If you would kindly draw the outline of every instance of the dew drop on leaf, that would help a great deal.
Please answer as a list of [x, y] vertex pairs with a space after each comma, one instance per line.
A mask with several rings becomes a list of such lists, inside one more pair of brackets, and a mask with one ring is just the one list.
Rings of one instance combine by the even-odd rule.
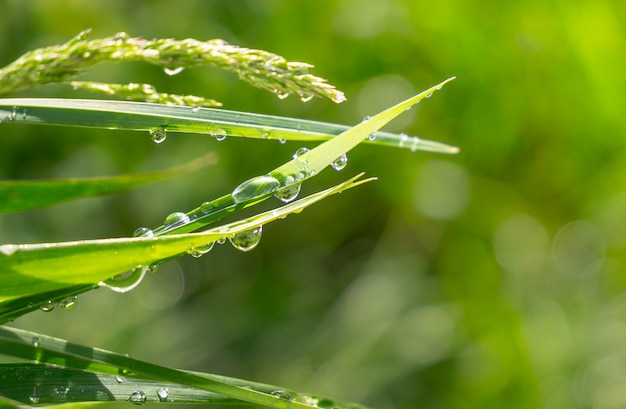
[[285, 178], [285, 179], [283, 184], [284, 188], [276, 192], [275, 197], [284, 202], [288, 203], [296, 199], [300, 191], [301, 187], [300, 183], [296, 183], [296, 179], [290, 175]]
[[[305, 147], [301, 147], [303, 148], [299, 148], [293, 155], [292, 158], [295, 159], [296, 159], [301, 156], [310, 151], [309, 150], [309, 149]], [[306, 164], [306, 162], [303, 163]]]
[[104, 281], [98, 282], [99, 286], [107, 288], [118, 293], [125, 293], [131, 291], [139, 285], [145, 276], [149, 268], [150, 267], [138, 266], [133, 269], [113, 277]]
[[76, 306], [77, 298], [76, 296], [68, 296], [59, 302], [59, 306], [63, 309], [65, 310], [69, 310], [75, 307]]
[[123, 384], [123, 378], [121, 376], [117, 375], [115, 377], [116, 382], [121, 384], [122, 382]]
[[339, 171], [343, 170], [346, 166], [348, 162], [348, 158], [346, 154], [345, 153], [342, 155], [334, 161], [333, 161], [331, 165], [335, 170]]
[[188, 249], [188, 254], [196, 258], [199, 258], [210, 251], [213, 247], [214, 246], [214, 242], [210, 242], [203, 246], [200, 246], [194, 247], [189, 250]]
[[377, 133], [375, 132], [373, 133], [369, 135], [368, 135], [367, 139], [371, 141], [374, 141], [376, 139], [377, 135]]
[[159, 144], [165, 141], [167, 137], [167, 133], [165, 128], [161, 127], [157, 128], [156, 128], [149, 131], [150, 137], [152, 141], [158, 144]]
[[136, 229], [133, 234], [134, 237], [153, 237], [154, 235], [153, 231], [147, 227], [140, 227]]
[[270, 393], [272, 395], [278, 398], [286, 400], [292, 400], [292, 398], [288, 391], [282, 390], [276, 390]]
[[243, 232], [237, 234], [230, 239], [232, 246], [241, 251], [249, 251], [256, 247], [260, 241], [262, 233], [262, 226], [259, 226], [250, 230]]
[[48, 300], [40, 306], [40, 310], [44, 312], [49, 312], [53, 310], [55, 306], [54, 302], [52, 300]]
[[210, 133], [217, 141], [222, 141], [226, 139], [227, 134], [225, 130], [218, 128], [217, 129], [213, 129]]
[[132, 392], [128, 400], [132, 403], [138, 405], [144, 404], [146, 402], [147, 398], [144, 392], [139, 390]]
[[159, 399], [159, 401], [163, 402], [166, 401], [169, 395], [169, 392], [167, 388], [161, 388], [157, 389], [157, 395]]
[[262, 175], [246, 180], [236, 187], [231, 194], [234, 202], [239, 203], [247, 201], [254, 198], [268, 194], [276, 190], [280, 187], [280, 182], [274, 177], [267, 175]]
[[174, 212], [167, 216], [164, 222], [164, 228], [168, 230], [187, 224], [190, 220], [188, 215], [184, 213], [180, 212]]

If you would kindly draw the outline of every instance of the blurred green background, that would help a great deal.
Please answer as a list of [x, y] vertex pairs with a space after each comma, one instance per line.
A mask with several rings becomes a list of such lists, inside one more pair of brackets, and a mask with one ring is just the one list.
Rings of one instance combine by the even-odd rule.
[[[91, 69], [84, 79], [118, 82], [148, 82], [165, 92], [194, 93], [221, 100], [227, 108], [352, 124], [454, 74], [458, 79], [389, 127], [396, 130], [461, 146], [460, 155], [446, 156], [362, 145], [350, 153], [348, 167], [341, 173], [326, 171], [304, 187], [310, 194], [364, 170], [380, 180], [330, 199], [295, 217], [267, 226], [261, 244], [251, 253], [240, 253], [225, 244], [199, 260], [189, 257], [167, 264], [130, 294], [118, 295], [103, 289], [81, 296], [75, 310], [32, 313], [12, 324], [168, 365], [255, 380], [386, 408], [626, 408], [626, 135], [626, 4], [623, 0], [429, 1], [392, 0], [244, 1], [1, 0], [0, 5], [0, 64], [8, 63], [29, 49], [63, 42], [89, 26], [95, 38], [123, 31], [140, 37], [219, 38], [238, 45], [269, 50], [292, 60], [316, 64], [314, 72], [346, 92], [348, 102], [281, 100], [214, 68], [190, 69], [170, 78], [158, 68], [141, 64], [107, 64]], [[181, 164], [211, 150], [219, 155], [219, 164], [198, 174], [111, 197], [90, 199], [37, 211], [0, 216], [0, 243], [38, 242], [130, 235], [138, 226], [156, 227], [172, 211], [187, 211], [288, 160], [300, 144], [231, 139], [218, 143], [207, 136], [176, 134], [159, 146], [141, 133], [14, 125], [0, 127], [0, 179], [109, 175], [150, 170]], [[74, 97], [93, 96], [50, 85], [21, 95]]]

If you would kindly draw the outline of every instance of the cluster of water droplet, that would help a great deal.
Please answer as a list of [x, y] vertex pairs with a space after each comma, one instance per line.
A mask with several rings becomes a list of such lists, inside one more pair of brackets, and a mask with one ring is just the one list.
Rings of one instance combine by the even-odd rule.
[[[148, 397], [144, 391], [140, 390], [136, 390], [129, 395], [128, 401], [136, 405], [142, 405], [148, 401]], [[156, 390], [156, 396], [159, 402], [164, 402], [168, 401], [169, 395], [169, 389], [161, 387]], [[116, 376], [116, 380], [119, 384], [123, 382], [123, 378]]]
[[49, 312], [53, 310], [57, 304], [61, 308], [65, 310], [70, 310], [76, 306], [77, 298], [76, 296], [69, 296], [64, 298], [57, 302], [53, 301], [54, 300], [49, 300], [45, 302], [39, 306], [40, 310], [44, 312]]

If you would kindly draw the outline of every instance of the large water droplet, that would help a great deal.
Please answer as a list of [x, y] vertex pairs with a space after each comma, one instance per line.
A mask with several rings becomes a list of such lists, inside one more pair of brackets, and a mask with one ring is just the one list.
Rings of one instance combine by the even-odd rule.
[[161, 388], [157, 389], [157, 395], [159, 399], [159, 401], [163, 402], [166, 401], [169, 395], [169, 392], [167, 388]]
[[153, 231], [147, 227], [140, 227], [136, 229], [133, 234], [134, 237], [153, 237], [154, 235]]
[[76, 296], [68, 296], [60, 301], [59, 304], [60, 307], [65, 310], [69, 310], [75, 307], [76, 306], [77, 298]]
[[231, 195], [235, 203], [239, 203], [247, 201], [254, 198], [268, 194], [276, 190], [280, 187], [280, 182], [274, 177], [267, 175], [262, 175], [246, 180], [234, 189]]
[[196, 258], [198, 258], [209, 252], [213, 247], [214, 246], [214, 242], [210, 242], [203, 246], [199, 246], [191, 248], [187, 253]]
[[132, 392], [128, 400], [132, 403], [138, 405], [144, 404], [146, 402], [147, 398], [144, 392], [139, 390]]
[[210, 134], [218, 141], [222, 141], [225, 139], [226, 139], [227, 134], [225, 130], [218, 128], [210, 131]]
[[168, 230], [175, 229], [173, 228], [179, 227], [186, 224], [190, 222], [190, 218], [187, 214], [180, 212], [174, 212], [167, 216], [164, 222], [164, 228]]
[[166, 75], [172, 76], [176, 75], [180, 73], [184, 70], [184, 67], [180, 66], [180, 67], [171, 68], [167, 67], [164, 68], [164, 71]]
[[[299, 148], [293, 155], [292, 158], [295, 159], [296, 159], [308, 152], [309, 152], [309, 149], [305, 147], [301, 147], [303, 148]], [[304, 161], [303, 160], [303, 164], [305, 164], [308, 162]]]
[[249, 251], [256, 247], [260, 241], [262, 233], [262, 225], [255, 228], [238, 234], [237, 234], [230, 239], [232, 246], [241, 251]]
[[165, 141], [167, 137], [167, 133], [165, 128], [161, 127], [150, 130], [149, 133], [151, 138], [155, 143], [159, 144]]
[[54, 302], [51, 300], [49, 300], [40, 306], [40, 310], [44, 312], [49, 312], [53, 310], [55, 306]]
[[348, 162], [348, 158], [346, 154], [344, 152], [344, 154], [332, 162], [331, 166], [336, 170], [338, 171], [343, 170], [346, 166]]
[[99, 286], [107, 288], [118, 293], [125, 293], [134, 289], [139, 285], [145, 276], [149, 268], [141, 266], [137, 266], [137, 267], [127, 272], [115, 276], [99, 283]]
[[270, 393], [270, 394], [278, 398], [286, 400], [292, 400], [292, 397], [290, 393], [284, 390], [276, 390]]
[[296, 179], [290, 175], [285, 178], [283, 185], [286, 188], [284, 188], [277, 192], [276, 191], [275, 197], [286, 203], [290, 202], [297, 198], [301, 188], [301, 183], [296, 183]]

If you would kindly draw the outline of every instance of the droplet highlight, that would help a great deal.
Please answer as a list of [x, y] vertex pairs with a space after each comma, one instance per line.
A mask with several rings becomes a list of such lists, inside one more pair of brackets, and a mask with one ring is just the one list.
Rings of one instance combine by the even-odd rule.
[[262, 225], [252, 229], [241, 233], [239, 233], [230, 238], [231, 244], [237, 249], [245, 252], [249, 251], [253, 249], [257, 246], [261, 239], [262, 231]]
[[346, 167], [348, 162], [348, 158], [346, 154], [345, 153], [342, 155], [334, 161], [333, 161], [331, 165], [333, 169], [337, 171], [341, 171], [342, 170]]
[[274, 177], [267, 175], [262, 175], [246, 180], [234, 189], [231, 195], [235, 203], [239, 203], [247, 201], [257, 197], [265, 195], [275, 191], [280, 187], [280, 182]]

